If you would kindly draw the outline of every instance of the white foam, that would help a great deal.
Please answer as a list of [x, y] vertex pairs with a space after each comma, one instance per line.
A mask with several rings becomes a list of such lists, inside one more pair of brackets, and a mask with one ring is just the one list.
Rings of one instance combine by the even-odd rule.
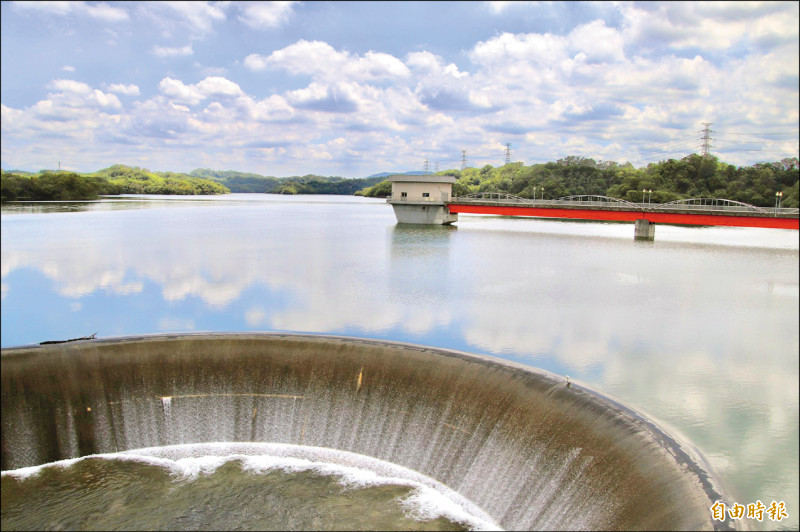
[[0, 477], [10, 476], [16, 478], [22, 479], [37, 475], [47, 467], [57, 467], [66, 468], [84, 459], [85, 458], [78, 458], [74, 459], [69, 459], [63, 460], [41, 465], [22, 468], [0, 472]]
[[243, 470], [258, 474], [279, 470], [289, 473], [307, 471], [334, 477], [344, 486], [351, 489], [389, 484], [408, 486], [413, 490], [402, 502], [409, 516], [419, 520], [427, 520], [441, 517], [463, 524], [473, 530], [501, 530], [499, 526], [489, 515], [463, 496], [438, 481], [407, 468], [371, 457], [327, 448], [268, 443], [225, 443], [221, 442], [145, 448], [110, 454], [100, 454], [55, 462], [43, 465], [2, 472], [2, 476], [9, 475], [22, 478], [37, 474], [47, 467], [67, 467], [79, 461], [90, 458], [99, 458], [113, 460], [127, 460], [150, 464], [168, 470], [177, 480], [189, 480], [201, 475], [212, 474], [217, 468], [231, 461], [240, 461]]

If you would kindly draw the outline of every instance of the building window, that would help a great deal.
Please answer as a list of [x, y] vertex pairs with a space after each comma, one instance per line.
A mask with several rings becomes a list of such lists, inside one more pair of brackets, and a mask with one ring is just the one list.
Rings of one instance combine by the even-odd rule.
[[426, 198], [429, 197], [430, 197], [430, 193], [424, 192], [426, 193], [422, 193], [422, 197]]
[[406, 198], [408, 194], [407, 192], [401, 192], [401, 196], [402, 198]]

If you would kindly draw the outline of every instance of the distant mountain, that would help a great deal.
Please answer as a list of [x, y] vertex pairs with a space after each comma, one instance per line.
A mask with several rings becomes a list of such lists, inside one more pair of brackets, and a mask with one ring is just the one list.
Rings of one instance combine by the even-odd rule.
[[287, 194], [326, 194], [351, 195], [366, 187], [373, 186], [383, 178], [348, 179], [336, 176], [321, 176], [310, 174], [303, 176], [277, 177], [228, 170], [224, 171], [204, 168], [199, 168], [192, 171], [190, 175], [206, 178], [224, 185], [229, 188], [231, 192]]
[[38, 173], [36, 172], [32, 172], [20, 170], [1, 170], [4, 174], [8, 173], [6, 174], [27, 175], [35, 175]]
[[365, 179], [376, 178], [384, 178], [388, 177], [392, 175], [425, 175], [425, 172], [421, 171], [409, 171], [405, 172], [383, 172], [371, 175], [366, 177]]

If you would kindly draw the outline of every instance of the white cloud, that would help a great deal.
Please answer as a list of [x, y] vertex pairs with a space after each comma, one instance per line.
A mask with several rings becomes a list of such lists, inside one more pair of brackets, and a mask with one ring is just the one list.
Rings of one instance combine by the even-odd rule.
[[13, 122], [19, 120], [20, 118], [24, 118], [24, 111], [11, 108], [3, 104], [0, 104], [0, 111], [2, 119], [2, 123], [4, 127], [8, 126]]
[[590, 62], [613, 62], [625, 60], [623, 35], [615, 29], [607, 27], [602, 20], [596, 20], [577, 27], [571, 31], [568, 37], [569, 47], [572, 53], [584, 53]]
[[282, 69], [294, 74], [308, 74], [318, 80], [335, 81], [351, 80], [358, 81], [371, 81], [408, 78], [410, 72], [403, 62], [389, 54], [369, 51], [362, 56], [352, 55], [347, 52], [338, 52], [326, 42], [301, 40], [296, 43], [275, 52], [266, 57], [256, 54], [249, 54], [244, 61], [245, 66], [255, 71], [270, 68]]
[[502, 14], [512, 7], [535, 6], [541, 4], [541, 2], [535, 1], [508, 1], [497, 0], [493, 1], [488, 1], [484, 2], [492, 13], [496, 15]]
[[620, 4], [620, 12], [624, 17], [623, 28], [628, 44], [643, 48], [647, 51], [655, 51], [670, 48], [677, 50], [694, 47], [711, 51], [725, 51], [742, 42], [755, 42], [780, 40], [784, 42], [797, 42], [797, 6], [778, 2], [661, 2], [640, 4]]
[[51, 15], [64, 16], [69, 14], [86, 15], [90, 17], [108, 22], [118, 22], [128, 20], [129, 16], [127, 11], [120, 7], [112, 7], [105, 3], [90, 4], [82, 1], [18, 1], [13, 3], [14, 7], [26, 11], [34, 11]]
[[55, 79], [50, 84], [51, 87], [57, 90], [65, 93], [84, 94], [88, 94], [92, 92], [91, 87], [85, 83], [72, 80], [62, 79]]
[[[795, 130], [798, 117], [798, 9], [796, 4], [711, 5], [616, 4], [596, 11], [601, 15], [539, 33], [503, 33], [510, 8], [498, 6], [498, 34], [457, 51], [417, 42], [401, 59], [389, 52], [389, 40], [354, 51], [320, 40], [297, 40], [270, 48], [245, 49], [235, 63], [207, 56], [193, 42], [229, 19], [278, 7], [203, 2], [184, 8], [174, 4], [148, 3], [126, 9], [139, 20], [144, 12], [161, 18], [147, 21], [158, 32], [173, 32], [170, 41], [147, 35], [152, 54], [167, 58], [192, 56], [191, 65], [182, 60], [158, 77], [157, 94], [121, 105], [116, 95], [137, 96], [154, 88], [135, 72], [113, 75], [132, 84], [103, 84], [101, 92], [74, 74], [49, 84], [50, 93], [24, 108], [3, 107], [3, 160], [25, 151], [34, 159], [36, 146], [95, 142], [99, 152], [134, 154], [124, 160], [155, 158], [173, 166], [173, 160], [209, 157], [242, 170], [281, 164], [288, 176], [299, 168], [330, 175], [364, 176], [380, 168], [421, 168], [423, 159], [438, 160], [442, 167], [459, 167], [461, 149], [467, 149], [470, 165], [501, 164], [505, 142], [513, 142], [518, 160], [538, 162], [571, 154], [644, 164], [663, 154], [678, 158], [697, 149], [696, 135], [701, 120], [713, 121], [715, 130], [769, 131], [785, 126]], [[795, 156], [797, 140], [784, 138], [781, 143], [763, 143], [764, 154], [732, 151], [726, 162], [741, 164], [779, 148]], [[551, 16], [564, 10], [548, 3], [512, 9]], [[72, 3], [36, 8], [76, 14]], [[100, 35], [128, 42], [128, 28]], [[153, 42], [190, 43], [183, 47], [153, 46]], [[64, 139], [36, 137], [35, 130]], [[23, 144], [23, 131], [30, 135], [30, 149]], [[712, 44], [706, 47], [701, 36], [706, 31]], [[671, 152], [652, 151], [664, 146], [675, 149]], [[56, 65], [76, 64], [66, 57]], [[181, 147], [192, 147], [191, 155], [181, 153]], [[230, 20], [232, 27], [242, 29], [238, 20]], [[291, 14], [295, 6], [280, 8]]]
[[100, 3], [96, 4], [84, 4], [83, 8], [90, 17], [110, 22], [124, 21], [129, 19], [128, 13], [124, 9], [117, 7], [112, 7], [104, 3]]
[[138, 86], [134, 84], [124, 85], [126, 84], [112, 84], [108, 86], [108, 91], [112, 92], [132, 96], [140, 95], [140, 91]]
[[469, 54], [471, 60], [484, 68], [493, 72], [511, 71], [509, 75], [514, 75], [519, 71], [518, 64], [546, 66], [555, 64], [568, 57], [567, 49], [568, 43], [566, 38], [550, 34], [518, 34], [504, 33], [499, 36], [487, 41], [480, 42], [473, 47]]
[[89, 107], [105, 110], [119, 110], [123, 107], [117, 97], [113, 94], [105, 93], [82, 82], [64, 79], [55, 79], [48, 86], [56, 91], [48, 95], [48, 99], [40, 101], [34, 106], [41, 114], [56, 117], [72, 117], [80, 109]]
[[189, 31], [192, 37], [201, 37], [208, 34], [212, 30], [215, 23], [226, 20], [225, 10], [228, 6], [228, 2], [182, 1], [163, 1], [159, 2], [147, 2], [139, 7], [142, 12], [157, 24], [164, 28], [168, 35], [176, 34], [178, 25]]
[[164, 58], [167, 57], [178, 57], [192, 55], [193, 53], [192, 44], [181, 47], [169, 47], [154, 45], [151, 51], [154, 55]]
[[38, 11], [50, 14], [59, 15], [65, 15], [74, 10], [76, 2], [64, 1], [16, 1], [11, 4], [16, 8], [26, 10]]
[[[293, 117], [295, 113], [293, 109], [283, 96], [275, 94], [257, 102], [249, 96], [245, 96], [239, 97], [236, 101], [238, 111], [244, 114], [248, 119], [260, 122], [266, 122], [278, 120], [287, 120]], [[212, 110], [207, 108], [207, 111], [219, 114], [224, 108], [220, 105]]]
[[244, 58], [244, 66], [253, 71], [265, 70], [268, 66], [267, 58], [263, 56], [256, 53], [253, 53]]
[[238, 19], [250, 27], [256, 29], [269, 29], [279, 27], [288, 21], [293, 12], [293, 5], [298, 2], [285, 1], [287, 2], [277, 1], [273, 2], [248, 2], [237, 4], [241, 12]]
[[358, 90], [354, 84], [341, 83], [330, 85], [313, 81], [308, 87], [288, 92], [287, 98], [291, 105], [313, 111], [320, 111], [336, 113], [350, 113], [358, 110]]
[[108, 138], [116, 130], [123, 107], [115, 95], [95, 89], [82, 81], [56, 79], [48, 85], [51, 90], [45, 97], [24, 110], [13, 109], [3, 106], [2, 112], [3, 134], [2, 150], [4, 159], [13, 153], [26, 153], [23, 158], [30, 157], [34, 160], [43, 160], [49, 150], [57, 149], [66, 159], [72, 161], [69, 168], [80, 168], [80, 160], [85, 157], [89, 146], [99, 147], [96, 140]]
[[408, 55], [407, 64], [415, 74], [416, 84], [414, 93], [420, 102], [430, 108], [440, 110], [475, 110], [488, 109], [492, 107], [492, 98], [479, 86], [469, 79], [469, 73], [459, 71], [458, 67], [452, 63], [444, 65], [442, 59], [429, 52], [413, 52]]
[[159, 89], [166, 95], [172, 99], [177, 101], [191, 104], [195, 104], [208, 97], [223, 97], [238, 96], [243, 94], [241, 88], [235, 83], [225, 78], [216, 76], [206, 78], [194, 85], [186, 85], [181, 81], [168, 77], [164, 78], [159, 84]]
[[223, 77], [213, 76], [204, 79], [196, 85], [196, 86], [200, 93], [207, 97], [220, 96], [237, 96], [242, 94], [242, 91], [239, 85]]
[[444, 66], [442, 59], [427, 51], [410, 53], [407, 58], [406, 64], [420, 74], [426, 75], [449, 76], [457, 79], [470, 75], [466, 72], [460, 72], [457, 66], [452, 63]]
[[181, 81], [166, 76], [159, 84], [159, 89], [168, 97], [173, 100], [181, 102], [185, 102], [193, 105], [198, 103], [206, 97], [196, 86], [186, 85]]
[[75, 67], [68, 65], [66, 65], [62, 67], [61, 70], [68, 72], [75, 72]]
[[90, 102], [94, 102], [102, 108], [112, 110], [121, 110], [122, 106], [118, 98], [114, 95], [105, 93], [97, 89], [94, 89], [89, 99]]

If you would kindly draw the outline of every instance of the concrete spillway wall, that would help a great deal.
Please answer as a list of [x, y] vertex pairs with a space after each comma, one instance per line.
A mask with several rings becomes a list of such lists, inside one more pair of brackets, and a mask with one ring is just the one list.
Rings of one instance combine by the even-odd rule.
[[696, 529], [728, 528], [730, 524], [712, 520], [709, 507], [723, 495], [695, 455], [655, 425], [616, 402], [553, 375], [487, 357], [396, 343], [336, 337], [247, 333], [140, 337], [4, 349], [2, 353], [2, 470], [8, 470], [91, 454], [167, 445], [209, 442], [272, 442], [333, 448], [379, 458], [428, 475], [470, 499], [507, 529]]

